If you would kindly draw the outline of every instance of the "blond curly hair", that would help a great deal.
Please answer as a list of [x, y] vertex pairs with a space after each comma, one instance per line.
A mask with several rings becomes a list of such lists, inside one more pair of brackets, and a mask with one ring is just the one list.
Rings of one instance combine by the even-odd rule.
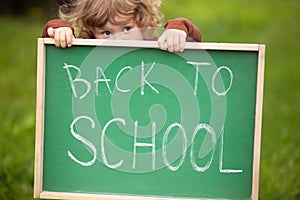
[[79, 38], [94, 38], [92, 31], [91, 31], [93, 27], [100, 27], [104, 25], [108, 22], [114, 23], [116, 18], [119, 17], [124, 18], [125, 15], [127, 19], [133, 19], [139, 28], [144, 28], [151, 27], [155, 28], [161, 25], [161, 21], [163, 17], [159, 10], [161, 4], [161, 0], [72, 0], [71, 2], [60, 6], [59, 10], [59, 14], [60, 18], [64, 19], [72, 23]]

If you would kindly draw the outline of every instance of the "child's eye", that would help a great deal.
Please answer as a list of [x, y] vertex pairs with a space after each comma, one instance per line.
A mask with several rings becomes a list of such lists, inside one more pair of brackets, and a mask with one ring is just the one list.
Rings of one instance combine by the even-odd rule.
[[105, 36], [108, 36], [112, 33], [109, 31], [103, 31], [101, 34]]
[[124, 27], [123, 31], [124, 29], [124, 32], [127, 32], [131, 30], [131, 27]]

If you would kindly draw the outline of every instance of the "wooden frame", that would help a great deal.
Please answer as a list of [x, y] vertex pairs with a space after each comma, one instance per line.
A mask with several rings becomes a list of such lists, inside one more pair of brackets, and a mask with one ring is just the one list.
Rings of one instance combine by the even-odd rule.
[[[54, 44], [54, 40], [47, 38], [38, 38], [37, 69], [37, 86], [36, 109], [36, 127], [35, 150], [34, 188], [34, 197], [37, 198], [62, 199], [81, 199], [122, 200], [136, 199], [145, 200], [166, 200], [171, 198], [148, 197], [136, 196], [122, 196], [95, 194], [81, 194], [73, 193], [53, 192], [43, 191], [43, 166], [44, 132], [44, 116], [45, 98], [44, 100], [45, 92], [45, 55], [46, 51], [45, 44]], [[263, 91], [264, 77], [265, 49], [265, 45], [261, 44], [244, 44], [222, 43], [186, 43], [186, 49], [220, 50], [257, 51], [259, 56], [258, 61], [256, 104], [255, 128], [253, 160], [252, 191], [252, 195], [251, 199], [257, 200], [259, 192], [259, 181], [260, 159], [261, 132], [262, 122]], [[99, 45], [110, 46], [123, 46], [130, 47], [153, 48], [158, 48], [157, 42], [149, 41], [139, 41], [113, 40], [109, 41], [89, 39], [75, 39], [72, 45], [91, 45], [95, 46]]]

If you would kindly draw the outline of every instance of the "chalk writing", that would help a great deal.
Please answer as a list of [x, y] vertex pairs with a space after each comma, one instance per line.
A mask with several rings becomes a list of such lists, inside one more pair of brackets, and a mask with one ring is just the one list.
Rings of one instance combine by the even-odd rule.
[[[94, 82], [96, 85], [96, 95], [98, 95], [98, 86], [99, 82], [105, 82], [110, 94], [112, 94], [112, 92], [110, 88], [109, 81], [110, 83], [111, 79], [107, 79], [102, 69], [100, 68], [102, 67], [97, 67], [96, 73], [97, 75], [96, 80]], [[100, 75], [99, 76], [99, 71], [102, 74]], [[102, 77], [104, 78], [99, 78]]]
[[75, 138], [88, 146], [93, 152], [93, 158], [91, 161], [85, 162], [78, 160], [69, 150], [68, 152], [68, 156], [77, 163], [84, 166], [91, 166], [96, 160], [97, 154], [95, 146], [88, 140], [80, 135], [74, 131], [74, 126], [77, 122], [78, 121], [82, 119], [86, 119], [90, 121], [91, 123], [91, 127], [94, 128], [95, 128], [95, 124], [93, 120], [90, 117], [86, 116], [81, 116], [74, 119], [70, 126], [70, 130], [72, 134]]
[[[164, 165], [172, 171], [176, 171], [180, 169], [187, 157], [188, 151], [188, 144], [190, 144], [189, 160], [192, 168], [196, 171], [202, 173], [206, 172], [210, 167], [215, 157], [217, 139], [217, 135], [213, 127], [205, 123], [200, 123], [196, 125], [191, 133], [186, 132], [186, 128], [178, 122], [173, 122], [166, 128], [161, 142], [162, 146], [162, 156]], [[99, 84], [104, 83], [110, 95], [112, 95], [111, 81], [113, 77], [107, 77], [104, 70], [100, 66], [96, 67], [95, 78], [93, 82], [83, 78], [80, 68], [73, 65], [64, 64], [64, 69], [66, 70], [71, 89], [74, 97], [81, 100], [91, 93], [92, 82], [95, 86], [95, 96], [99, 96], [102, 91], [99, 90]], [[132, 168], [135, 169], [137, 162], [137, 148], [151, 148], [152, 161], [151, 166], [154, 171], [156, 168], [156, 147], [157, 140], [156, 135], [158, 132], [156, 129], [156, 121], [151, 121], [151, 139], [148, 143], [139, 141], [138, 132], [139, 134], [139, 121], [134, 121], [133, 127], [130, 128], [133, 132]], [[94, 130], [96, 121], [92, 117], [84, 115], [75, 118], [70, 125], [70, 131], [73, 137], [87, 146], [91, 150], [93, 157], [91, 161], [82, 161], [78, 158], [69, 150], [67, 155], [77, 164], [87, 167], [93, 165], [97, 158], [96, 144], [83, 137], [75, 131], [74, 126], [81, 120], [88, 121]], [[211, 90], [218, 96], [225, 96], [231, 89], [233, 82], [233, 74], [229, 67], [225, 66], [221, 66], [214, 71], [211, 78]], [[126, 119], [119, 117], [110, 119], [106, 124], [102, 124], [104, 129], [98, 131], [101, 137], [101, 158], [105, 166], [114, 169], [119, 169], [127, 160], [121, 159], [115, 163], [109, 163], [107, 156], [107, 149], [104, 141], [108, 134], [107, 130], [112, 124], [117, 123], [122, 126], [127, 126]], [[177, 164], [170, 162], [167, 149], [168, 140], [171, 130], [178, 129], [177, 135], [181, 138], [182, 143], [181, 149], [181, 155]], [[140, 79], [140, 95], [145, 96], [145, 87], [149, 87], [156, 95], [160, 94], [159, 90], [148, 80], [152, 71], [157, 66], [154, 60], [147, 70], [143, 60], [141, 61], [140, 70]], [[211, 148], [209, 160], [201, 167], [197, 161], [203, 159], [196, 155], [197, 149], [200, 145], [196, 145], [196, 140], [197, 134], [204, 134], [211, 139]], [[118, 71], [115, 77], [114, 86], [117, 92], [124, 93], [130, 92], [133, 88], [124, 88], [119, 82], [121, 76], [133, 70], [133, 66], [125, 66]], [[242, 173], [243, 169], [223, 169], [224, 133], [224, 129], [222, 129], [220, 140], [219, 161], [219, 173]], [[198, 91], [199, 75], [203, 67], [210, 67], [212, 64], [208, 62], [186, 62], [195, 69], [195, 78], [193, 91], [195, 97]], [[216, 83], [217, 76], [221, 76], [221, 70], [228, 72], [230, 79], [229, 85], [222, 91], [216, 87]], [[76, 87], [76, 83], [80, 83], [84, 85], [84, 91], [79, 92]], [[77, 74], [74, 79], [71, 70], [75, 70]], [[203, 140], [201, 146], [206, 142]], [[189, 134], [193, 137], [188, 137]]]
[[[233, 82], [233, 74], [229, 67], [225, 66], [221, 66], [216, 70], [212, 76], [212, 80], [211, 87], [215, 94], [219, 96], [224, 96], [228, 93], [232, 86]], [[74, 97], [78, 97], [76, 87], [74, 83], [79, 82], [83, 83], [86, 87], [86, 91], [79, 98], [81, 99], [85, 98], [87, 94], [91, 91], [91, 83], [87, 80], [81, 77], [81, 70], [77, 67], [73, 65], [69, 65], [65, 64], [64, 69], [66, 69]], [[140, 95], [145, 95], [144, 89], [146, 85], [152, 89], [157, 95], [159, 92], [147, 79], [147, 78], [155, 66], [155, 62], [153, 62], [147, 72], [145, 72], [145, 66], [143, 60], [141, 63], [141, 82], [140, 86], [141, 90]], [[104, 82], [110, 94], [112, 94], [112, 90], [110, 85], [111, 79], [106, 77], [104, 72], [101, 67], [96, 67], [96, 79], [94, 82], [96, 88], [95, 92], [98, 97], [99, 93], [99, 83]], [[216, 89], [215, 82], [216, 78], [220, 73], [221, 70], [225, 70], [229, 73], [230, 77], [230, 83], [228, 87], [225, 91], [219, 91]], [[199, 77], [200, 67], [206, 67], [211, 65], [211, 63], [205, 62], [186, 62], [195, 67], [194, 95], [197, 96]], [[119, 84], [119, 80], [122, 73], [126, 73], [125, 70], [132, 71], [132, 66], [126, 66], [121, 69], [117, 74], [115, 80], [115, 86], [118, 91], [122, 93], [126, 93], [131, 91], [130, 87], [127, 89], [121, 89]], [[70, 68], [75, 70], [79, 73], [77, 75], [74, 80], [70, 71]]]
[[[78, 82], [83, 83], [86, 87], [86, 92], [79, 97], [81, 99], [82, 99], [90, 92], [91, 88], [91, 84], [86, 80], [81, 78], [81, 70], [77, 67], [73, 65], [69, 65], [65, 64], [64, 69], [66, 69], [66, 70], [68, 74], [69, 79], [72, 90], [75, 97], [78, 97], [75, 86], [75, 84], [73, 83]], [[71, 68], [75, 69], [78, 73], [76, 78], [74, 79], [73, 79], [70, 71], [70, 67]]]
[[[190, 160], [191, 164], [195, 171], [202, 172], [202, 173], [209, 169], [215, 154], [216, 134], [213, 128], [209, 125], [204, 123], [199, 123], [195, 128], [193, 133], [191, 150], [190, 151]], [[177, 171], [181, 167], [186, 157], [187, 145], [187, 134], [184, 128], [181, 124], [177, 123], [172, 123], [167, 129], [164, 134], [163, 141], [163, 158], [164, 162], [169, 169], [173, 171]], [[212, 140], [213, 148], [210, 160], [206, 164], [205, 166], [198, 166], [196, 162], [196, 157], [194, 152], [195, 137], [199, 133], [201, 129], [206, 129], [207, 133], [211, 135]], [[172, 166], [169, 162], [167, 158], [166, 147], [166, 141], [169, 134], [172, 128], [178, 127], [181, 131], [183, 141], [182, 152], [182, 157], [179, 164], [176, 166]], [[80, 120], [89, 120], [92, 124], [91, 128], [94, 128], [95, 121], [91, 118], [87, 116], [81, 116], [74, 119], [70, 126], [71, 132], [74, 137], [85, 144], [89, 146], [92, 151], [94, 156], [92, 160], [88, 162], [84, 162], [79, 160], [68, 150], [68, 154], [73, 161], [83, 166], [91, 166], [95, 162], [97, 154], [95, 145], [83, 137], [74, 132], [73, 128], [76, 123]], [[138, 120], [134, 124], [134, 131], [133, 160], [132, 166], [135, 170], [136, 162], [136, 147], [152, 147], [152, 169], [155, 170], [155, 147], [156, 142], [155, 133], [156, 127], [155, 122], [152, 122], [152, 138], [151, 143], [138, 142], [137, 140], [138, 124]], [[104, 127], [101, 136], [101, 153], [102, 159], [105, 165], [110, 168], [115, 169], [119, 168], [123, 164], [124, 160], [120, 160], [117, 164], [109, 164], [107, 160], [105, 147], [104, 142], [107, 128], [113, 123], [121, 122], [125, 127], [126, 123], [125, 119], [119, 118], [114, 118], [107, 122]], [[242, 173], [242, 170], [230, 169], [223, 169], [223, 154], [224, 138], [222, 132], [221, 142], [221, 146], [219, 154], [219, 169], [220, 173]]]
[[[217, 94], [219, 96], [225, 96], [230, 89], [232, 85], [233, 81], [233, 74], [229, 68], [225, 66], [220, 66], [222, 67], [219, 67], [216, 71], [213, 76], [212, 83], [212, 88], [215, 94]], [[216, 77], [220, 72], [222, 69], [227, 70], [230, 75], [230, 83], [228, 87], [224, 92], [220, 92], [216, 90], [215, 85], [215, 81]]]
[[[186, 155], [187, 145], [187, 138], [186, 133], [184, 129], [181, 124], [177, 123], [172, 123], [167, 129], [164, 135], [163, 140], [163, 158], [164, 162], [169, 169], [173, 171], [175, 171], [179, 169], [179, 168], [183, 163]], [[176, 166], [172, 166], [169, 162], [167, 158], [167, 153], [166, 149], [167, 145], [167, 139], [170, 132], [174, 127], [178, 127], [181, 131], [183, 138], [182, 155], [183, 155], [181, 159], [179, 164]]]

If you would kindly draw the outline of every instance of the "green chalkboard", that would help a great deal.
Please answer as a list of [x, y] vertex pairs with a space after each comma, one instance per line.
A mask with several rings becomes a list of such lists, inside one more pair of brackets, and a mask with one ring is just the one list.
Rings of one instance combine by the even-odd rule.
[[181, 53], [172, 53], [158, 49], [155, 42], [118, 41], [76, 40], [71, 48], [56, 48], [51, 39], [39, 39], [38, 72], [37, 125], [35, 180], [35, 197], [46, 198], [76, 199], [91, 197], [102, 199], [155, 199], [164, 198], [221, 199], [256, 199], [258, 191], [259, 158], [261, 119], [264, 45], [258, 45], [193, 43], [187, 44], [186, 50]]

